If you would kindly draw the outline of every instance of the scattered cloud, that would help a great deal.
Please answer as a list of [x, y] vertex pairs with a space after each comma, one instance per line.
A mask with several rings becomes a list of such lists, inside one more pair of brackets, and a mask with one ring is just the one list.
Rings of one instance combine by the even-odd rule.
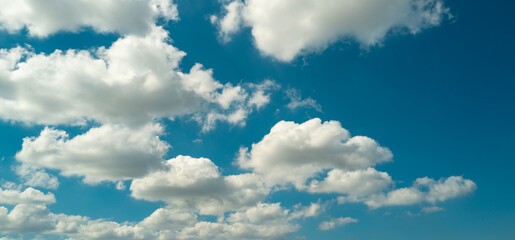
[[57, 189], [59, 185], [59, 182], [56, 176], [49, 174], [42, 168], [37, 167], [33, 165], [27, 164], [22, 164], [16, 167], [15, 166], [15, 171], [18, 176], [22, 178], [24, 185], [35, 187], [39, 187], [49, 189]]
[[297, 56], [325, 50], [328, 46], [338, 41], [349, 39], [358, 42], [363, 48], [380, 44], [388, 33], [400, 30], [408, 31], [412, 34], [416, 34], [423, 29], [438, 26], [444, 20], [451, 17], [449, 10], [441, 0], [396, 0], [392, 1], [372, 0], [352, 0], [348, 1], [332, 0], [327, 1], [307, 0], [298, 1], [294, 0], [286, 0], [279, 2], [271, 0], [234, 0], [226, 3], [224, 7], [223, 16], [212, 18], [212, 22], [218, 27], [220, 34], [226, 41], [243, 27], [250, 27], [256, 47], [265, 55], [272, 56], [281, 61], [291, 61]]
[[441, 211], [445, 210], [444, 209], [440, 207], [435, 206], [431, 206], [429, 207], [425, 207], [421, 209], [421, 213], [422, 212], [426, 214], [433, 213]]
[[312, 108], [319, 112], [322, 112], [321, 106], [314, 100], [313, 99], [309, 97], [304, 99], [302, 99], [300, 91], [296, 89], [290, 88], [286, 90], [284, 91], [286, 95], [286, 96], [289, 100], [289, 103], [285, 106], [289, 108], [289, 109], [294, 110], [298, 108]]
[[97, 32], [102, 33], [117, 33], [125, 35], [129, 34], [144, 35], [151, 31], [157, 19], [173, 20], [178, 19], [177, 6], [170, 0], [136, 0], [130, 1], [116, 0], [97, 2], [86, 1], [82, 0], [78, 1], [56, 0], [49, 2], [44, 2], [28, 0], [20, 0], [15, 2], [7, 0], [0, 0], [0, 5], [4, 6], [0, 10], [0, 28], [8, 31], [14, 33], [26, 28], [30, 36], [42, 38], [61, 31], [72, 32], [78, 32], [90, 27]]
[[418, 178], [411, 187], [395, 189], [386, 193], [375, 194], [363, 199], [341, 199], [340, 202], [347, 201], [362, 201], [371, 208], [377, 208], [387, 206], [393, 206], [410, 205], [424, 203], [429, 203], [433, 204], [437, 202], [442, 202], [451, 199], [469, 194], [476, 190], [477, 186], [473, 181], [464, 178], [460, 176], [452, 176], [447, 178], [443, 178], [437, 181], [426, 177], [424, 178]]
[[346, 225], [350, 223], [357, 223], [358, 221], [357, 219], [346, 217], [345, 218], [341, 217], [342, 218], [338, 218], [327, 221], [324, 221], [319, 224], [319, 229], [323, 231], [331, 230], [337, 227], [341, 227]]

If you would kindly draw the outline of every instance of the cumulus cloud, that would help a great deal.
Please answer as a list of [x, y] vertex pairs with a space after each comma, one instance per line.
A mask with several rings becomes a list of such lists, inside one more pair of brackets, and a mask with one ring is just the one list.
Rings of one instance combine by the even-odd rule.
[[295, 205], [294, 207], [294, 211], [290, 214], [290, 218], [294, 219], [303, 218], [315, 217], [317, 216], [326, 210], [328, 204], [327, 203], [323, 204], [317, 203], [312, 203], [308, 206], [303, 206], [299, 204]]
[[385, 206], [392, 206], [409, 205], [423, 203], [425, 202], [430, 203], [442, 202], [454, 198], [466, 195], [472, 193], [477, 188], [475, 183], [469, 179], [465, 179], [460, 176], [452, 176], [445, 179], [441, 179], [437, 181], [426, 177], [424, 178], [418, 178], [415, 182], [412, 187], [396, 189], [384, 194], [378, 194], [370, 196], [371, 197], [363, 202], [371, 208], [377, 208]]
[[68, 239], [89, 239], [101, 240], [116, 239], [156, 239], [151, 230], [131, 224], [121, 224], [114, 222], [101, 219], [95, 220], [91, 220], [86, 217], [51, 213], [44, 205], [24, 204], [18, 204], [9, 212], [5, 207], [0, 207], [0, 232], [4, 234], [26, 234], [31, 233], [57, 235], [65, 235], [69, 237]]
[[212, 78], [213, 71], [198, 64], [194, 65], [188, 74], [178, 69], [180, 60], [186, 54], [169, 44], [168, 33], [161, 28], [155, 26], [147, 36], [127, 36], [119, 39], [106, 49], [102, 47], [94, 51], [82, 51], [70, 50], [63, 52], [58, 50], [49, 55], [35, 53], [28, 49], [20, 47], [0, 50], [0, 118], [9, 121], [49, 125], [62, 124], [83, 124], [90, 120], [102, 123], [121, 123], [131, 125], [143, 125], [156, 118], [181, 116], [187, 114], [197, 114], [197, 118], [204, 122], [208, 113], [216, 113], [226, 118], [218, 118], [234, 124], [241, 124], [254, 107], [248, 104], [249, 94], [256, 90], [228, 84], [224, 85]]
[[25, 138], [22, 145], [22, 150], [16, 154], [16, 159], [25, 164], [59, 170], [62, 176], [77, 176], [84, 177], [84, 182], [91, 183], [97, 183], [101, 181], [115, 181], [141, 177], [156, 169], [160, 168], [163, 158], [170, 146], [165, 142], [159, 139], [159, 135], [162, 134], [163, 128], [158, 124], [150, 124], [137, 128], [129, 128], [124, 126], [107, 124], [99, 127], [91, 128], [88, 132], [70, 139], [69, 135], [64, 131], [48, 128], [43, 129], [39, 136]]
[[12, 32], [16, 32], [26, 28], [30, 36], [39, 37], [44, 37], [61, 31], [76, 32], [89, 28], [101, 33], [106, 33], [113, 32], [121, 34], [130, 34], [143, 35], [151, 31], [152, 26], [154, 26], [157, 18], [162, 18], [168, 21], [169, 20], [177, 19], [178, 15], [177, 8], [171, 0], [140, 0], [126, 1], [120, 0], [98, 1], [92, 1], [80, 0], [76, 1], [58, 0], [50, 1], [24, 0], [14, 1], [4, 0], [0, 0], [0, 5], [3, 6], [0, 10], [0, 28]]
[[327, 169], [341, 169], [347, 171], [365, 169], [380, 163], [390, 161], [393, 154], [386, 148], [382, 147], [376, 142], [368, 137], [360, 136], [351, 137], [348, 131], [342, 127], [338, 121], [330, 121], [322, 123], [321, 119], [315, 118], [301, 124], [283, 121], [276, 124], [271, 130], [260, 142], [253, 144], [251, 150], [241, 148], [237, 163], [242, 168], [252, 170], [264, 176], [266, 183], [274, 185], [281, 185], [292, 183], [299, 189], [304, 189], [307, 180], [320, 174]]
[[344, 171], [340, 169], [334, 169], [328, 172], [326, 178], [322, 181], [312, 180], [307, 187], [307, 191], [314, 193], [339, 193], [354, 196], [367, 196], [376, 193], [389, 187], [393, 182], [388, 173], [378, 171], [372, 168], [369, 168], [364, 170], [350, 171]]
[[59, 186], [59, 182], [56, 176], [47, 173], [44, 169], [36, 167], [36, 166], [28, 164], [21, 164], [15, 168], [15, 171], [18, 176], [20, 176], [24, 184], [25, 185], [35, 187], [40, 187], [48, 189], [55, 189]]
[[244, 4], [240, 1], [233, 1], [228, 3], [228, 4], [224, 6], [225, 14], [224, 18], [218, 19], [215, 15], [212, 19], [212, 23], [219, 25], [220, 31], [220, 35], [224, 41], [230, 41], [230, 35], [234, 34], [234, 33], [238, 32], [242, 24], [242, 19], [241, 12], [244, 6]]
[[51, 204], [56, 202], [54, 194], [50, 193], [44, 193], [31, 187], [29, 187], [22, 191], [15, 189], [4, 189], [0, 188], [0, 204], [16, 205], [17, 204]]
[[45, 206], [41, 205], [23, 204], [19, 204], [14, 207], [9, 213], [7, 208], [0, 206], [0, 232], [5, 234], [14, 233], [16, 234], [21, 233], [38, 233], [54, 229], [55, 226], [49, 217], [49, 210]]
[[259, 175], [251, 174], [247, 174], [224, 176], [221, 175], [216, 165], [208, 159], [204, 158], [194, 158], [187, 156], [179, 156], [169, 160], [165, 163], [165, 169], [153, 172], [144, 177], [133, 180], [130, 189], [134, 198], [152, 201], [164, 201], [173, 206], [184, 209], [190, 209], [204, 215], [220, 215], [227, 211], [243, 209], [254, 205], [262, 200], [268, 195], [269, 189], [263, 183]]
[[289, 221], [289, 211], [281, 207], [279, 203], [270, 204], [260, 203], [255, 206], [244, 211], [237, 212], [230, 214], [223, 222], [199, 222], [193, 226], [183, 229], [179, 235], [179, 239], [228, 239], [233, 240], [240, 239], [244, 240], [251, 239], [285, 239], [287, 235], [298, 230], [300, 226]]
[[158, 209], [148, 217], [140, 222], [134, 223], [129, 222], [119, 223], [102, 219], [93, 220], [87, 217], [51, 213], [44, 205], [18, 204], [9, 212], [5, 207], [0, 207], [0, 232], [7, 234], [20, 234], [31, 233], [67, 236], [67, 239], [86, 240], [131, 239], [149, 240], [154, 239], [242, 239], [285, 239], [287, 235], [298, 230], [300, 226], [292, 220], [292, 212], [282, 207], [277, 203], [259, 203], [247, 209], [233, 212], [215, 222], [199, 221], [195, 213], [174, 208], [167, 207]]
[[342, 218], [333, 219], [328, 221], [324, 221], [319, 224], [319, 229], [323, 231], [325, 231], [333, 229], [337, 227], [341, 227], [346, 225], [350, 223], [357, 223], [358, 221], [357, 219], [346, 217], [345, 218], [341, 217]]
[[224, 39], [228, 39], [230, 35], [235, 33], [243, 26], [251, 28], [254, 41], [256, 46], [263, 54], [272, 56], [281, 61], [290, 61], [299, 55], [324, 50], [331, 44], [342, 39], [351, 39], [365, 47], [377, 45], [383, 40], [388, 33], [397, 29], [406, 30], [413, 34], [419, 33], [422, 29], [437, 26], [445, 19], [450, 17], [449, 9], [445, 7], [442, 0], [395, 0], [391, 1], [373, 0], [352, 0], [348, 1], [332, 0], [327, 1], [307, 0], [286, 0], [278, 2], [273, 0], [232, 0], [224, 8], [224, 16], [213, 19]]

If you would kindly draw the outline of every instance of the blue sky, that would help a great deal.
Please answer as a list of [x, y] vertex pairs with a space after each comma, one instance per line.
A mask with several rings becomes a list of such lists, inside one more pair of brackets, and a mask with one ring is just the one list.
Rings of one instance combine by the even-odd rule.
[[512, 183], [515, 110], [515, 61], [512, 3], [505, 1], [444, 1], [436, 0], [358, 1], [351, 6], [348, 1], [282, 1], [278, 5], [266, 0], [228, 1], [114, 1], [110, 4], [57, 1], [46, 6], [36, 1], [21, 1], [17, 4], [0, 1], [0, 59], [0, 239], [422, 239], [515, 239]]

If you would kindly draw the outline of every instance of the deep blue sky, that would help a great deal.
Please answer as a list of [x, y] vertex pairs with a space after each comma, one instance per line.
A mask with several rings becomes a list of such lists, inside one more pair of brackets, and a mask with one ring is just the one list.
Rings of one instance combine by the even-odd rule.
[[[389, 173], [399, 186], [408, 186], [415, 178], [427, 176], [436, 179], [457, 175], [473, 180], [478, 188], [473, 194], [438, 204], [446, 210], [427, 215], [411, 216], [406, 212], [419, 212], [417, 207], [387, 207], [372, 211], [362, 204], [333, 205], [323, 216], [351, 216], [359, 219], [359, 223], [325, 232], [316, 230], [321, 218], [306, 220], [302, 229], [293, 236], [304, 236], [308, 239], [490, 239], [506, 240], [515, 238], [515, 198], [513, 174], [515, 167], [515, 58], [514, 3], [510, 1], [477, 1], [451, 0], [445, 1], [455, 18], [418, 34], [388, 36], [380, 46], [365, 50], [353, 43], [337, 43], [320, 53], [298, 58], [290, 63], [283, 63], [261, 55], [253, 45], [249, 28], [234, 37], [231, 42], [223, 44], [217, 39], [217, 31], [209, 21], [209, 15], [218, 12], [221, 6], [215, 1], [201, 1], [179, 0], [178, 4], [180, 21], [170, 23], [166, 26], [176, 47], [187, 53], [181, 65], [182, 69], [187, 70], [197, 62], [214, 70], [214, 77], [223, 83], [258, 82], [267, 78], [272, 79], [283, 86], [299, 89], [303, 96], [315, 99], [322, 107], [322, 113], [311, 109], [290, 110], [284, 107], [287, 101], [281, 91], [274, 94], [270, 105], [250, 116], [245, 127], [236, 127], [222, 124], [210, 133], [201, 133], [198, 124], [181, 118], [173, 122], [166, 122], [168, 134], [164, 138], [174, 147], [169, 153], [169, 158], [179, 154], [210, 158], [227, 174], [241, 172], [232, 163], [240, 146], [248, 146], [259, 141], [280, 120], [303, 122], [314, 117], [324, 120], [337, 120], [354, 135], [369, 136], [390, 149], [394, 155], [393, 162], [380, 165], [377, 169]], [[119, 221], [139, 221], [164, 204], [131, 199], [129, 191], [112, 191], [112, 185], [86, 186], [77, 178], [60, 178], [61, 185], [55, 193], [58, 202], [48, 207], [55, 213], [77, 214]], [[24, 33], [14, 34], [0, 33], [0, 48], [29, 44], [38, 52], [52, 52], [56, 49], [87, 49], [102, 45], [107, 46], [117, 39], [117, 35], [100, 35], [90, 31], [78, 34], [62, 33], [41, 40], [28, 37]], [[6, 157], [0, 164], [0, 176], [10, 181], [17, 181], [11, 170], [15, 153], [20, 150], [22, 137], [38, 135], [43, 126], [27, 126], [2, 122], [0, 126], [0, 156]], [[284, 206], [330, 199], [335, 195], [311, 195], [290, 190], [271, 194], [267, 200], [271, 202], [281, 201]], [[87, 129], [59, 127], [79, 134]], [[191, 144], [197, 138], [204, 140], [199, 144]]]

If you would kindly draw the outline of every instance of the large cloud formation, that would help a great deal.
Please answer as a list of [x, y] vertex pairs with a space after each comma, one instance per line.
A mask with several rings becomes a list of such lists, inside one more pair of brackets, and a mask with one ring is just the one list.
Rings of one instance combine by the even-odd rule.
[[[119, 223], [103, 219], [91, 219], [87, 217], [51, 213], [45, 204], [35, 204], [19, 203], [10, 210], [0, 206], [0, 232], [4, 234], [27, 234], [31, 233], [67, 236], [67, 239], [86, 240], [140, 239], [144, 240], [167, 239], [278, 239], [284, 239], [291, 233], [298, 230], [300, 226], [295, 222], [301, 217], [314, 217], [321, 211], [310, 211], [307, 215], [304, 207], [294, 211], [283, 208], [279, 203], [272, 204], [262, 203], [255, 204], [244, 210], [233, 212], [215, 222], [205, 221], [200, 220], [197, 215], [191, 212], [168, 207], [159, 209], [140, 222], [131, 222]], [[320, 205], [312, 204], [308, 209], [320, 209]]]
[[[108, 124], [91, 129], [84, 134], [70, 139], [64, 131], [48, 128], [44, 129], [39, 137], [27, 138], [16, 158], [24, 163], [60, 170], [63, 176], [77, 175], [85, 177], [84, 182], [132, 180], [130, 187], [131, 196], [138, 199], [166, 202], [166, 206], [157, 210], [141, 222], [119, 223], [101, 219], [92, 220], [87, 217], [51, 213], [44, 205], [54, 203], [55, 199], [52, 193], [45, 194], [32, 188], [21, 190], [0, 190], [0, 203], [16, 206], [10, 211], [0, 207], [0, 231], [9, 234], [37, 233], [65, 235], [72, 239], [283, 239], [300, 228], [299, 222], [306, 218], [316, 217], [328, 207], [329, 202], [285, 208], [279, 203], [264, 202], [272, 191], [279, 191], [292, 185], [297, 189], [312, 194], [336, 194], [337, 203], [360, 202], [372, 209], [381, 207], [420, 204], [424, 212], [442, 210], [434, 204], [472, 193], [476, 188], [475, 182], [459, 176], [453, 176], [436, 181], [427, 177], [417, 179], [411, 187], [395, 188], [395, 183], [388, 173], [375, 170], [374, 165], [391, 161], [392, 153], [370, 138], [359, 136], [352, 137], [337, 121], [323, 122], [319, 119], [312, 119], [300, 124], [282, 121], [276, 124], [261, 141], [252, 145], [252, 149], [242, 149], [236, 164], [253, 172], [223, 176], [218, 167], [210, 159], [179, 156], [166, 161], [162, 159], [169, 146], [158, 138], [162, 130], [159, 124], [145, 125], [139, 128], [131, 128]], [[320, 222], [319, 230], [328, 230], [359, 221], [351, 217], [337, 217]], [[198, 216], [217, 215], [217, 221], [206, 221]]]
[[[340, 123], [336, 121], [323, 122], [316, 118], [301, 124], [283, 121], [276, 124], [260, 142], [253, 144], [250, 151], [246, 148], [241, 148], [238, 163], [240, 167], [252, 170], [263, 175], [268, 183], [280, 185], [290, 183], [294, 184], [299, 189], [304, 189], [306, 181], [327, 169], [359, 170], [373, 166], [379, 163], [390, 161], [393, 154], [386, 148], [380, 146], [377, 142], [370, 138], [362, 136], [351, 137], [348, 131], [341, 127]], [[287, 171], [291, 174], [283, 174]]]
[[177, 7], [173, 4], [171, 0], [133, 0], [129, 1], [119, 0], [98, 1], [78, 0], [74, 1], [62, 0], [45, 1], [31, 0], [20, 0], [16, 1], [4, 0], [0, 0], [0, 29], [4, 29], [10, 32], [16, 32], [26, 28], [30, 36], [45, 37], [60, 31], [76, 32], [88, 27], [98, 32], [114, 32], [122, 34], [129, 34], [144, 35], [148, 33], [154, 25], [157, 18], [163, 18], [167, 20], [178, 19]]
[[218, 25], [222, 36], [226, 41], [243, 26], [250, 27], [256, 47], [264, 54], [272, 56], [281, 61], [290, 61], [300, 54], [310, 53], [326, 49], [330, 44], [343, 39], [350, 39], [356, 41], [365, 47], [376, 45], [381, 42], [388, 33], [397, 29], [405, 29], [413, 34], [418, 33], [421, 29], [439, 25], [446, 18], [450, 16], [449, 11], [444, 5], [442, 0], [349, 0], [345, 1], [337, 0], [320, 1], [316, 0], [285, 0], [281, 1], [267, 0], [233, 0], [225, 6], [225, 16], [219, 19], [213, 16], [212, 21]]
[[216, 121], [227, 121], [233, 124], [242, 124], [252, 110], [265, 104], [257, 105], [252, 102], [256, 93], [262, 93], [263, 87], [269, 83], [251, 85], [247, 88], [243, 86], [224, 85], [212, 78], [212, 69], [205, 70], [201, 64], [194, 65], [188, 74], [179, 71], [179, 63], [185, 53], [169, 44], [168, 32], [159, 27], [153, 27], [150, 33], [144, 36], [129, 36], [121, 38], [106, 49], [102, 47], [93, 52], [72, 50], [64, 52], [58, 50], [49, 55], [37, 54], [27, 48], [0, 49], [0, 119], [20, 122], [50, 125], [59, 124], [83, 124], [89, 120], [105, 123], [122, 123], [132, 125], [146, 124], [156, 118], [171, 117], [202, 112], [200, 119], [205, 119], [214, 114], [220, 117], [205, 122], [210, 130]]
[[431, 204], [466, 195], [476, 190], [476, 184], [472, 181], [459, 176], [454, 176], [436, 181], [427, 177], [417, 179], [412, 187], [395, 189], [395, 183], [388, 173], [379, 171], [373, 168], [375, 165], [391, 161], [393, 155], [387, 148], [381, 147], [375, 140], [362, 136], [350, 136], [349, 132], [336, 121], [323, 122], [316, 117], [301, 124], [283, 121], [277, 123], [261, 141], [252, 145], [251, 149], [241, 147], [237, 163], [241, 167], [263, 176], [263, 180], [271, 187], [276, 186], [282, 187], [292, 185], [298, 190], [313, 193], [328, 193], [339, 194], [338, 203], [362, 202], [372, 209], [388, 206], [410, 205], [425, 203]]

